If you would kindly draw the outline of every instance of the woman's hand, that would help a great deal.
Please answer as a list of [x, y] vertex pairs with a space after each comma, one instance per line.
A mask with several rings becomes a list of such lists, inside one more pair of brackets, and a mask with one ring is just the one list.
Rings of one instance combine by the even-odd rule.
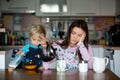
[[79, 42], [77, 43], [78, 47], [81, 43], [83, 43], [86, 36], [86, 34], [84, 32], [80, 38]]
[[86, 36], [86, 35], [87, 34], [83, 33], [79, 41], [79, 42], [83, 42]]

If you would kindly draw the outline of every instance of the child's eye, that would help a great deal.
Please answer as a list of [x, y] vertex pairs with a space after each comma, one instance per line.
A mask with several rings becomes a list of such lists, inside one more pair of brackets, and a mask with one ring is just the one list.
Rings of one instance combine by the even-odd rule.
[[35, 40], [34, 38], [33, 40]]
[[36, 40], [40, 42], [42, 40]]
[[76, 32], [72, 32], [73, 36], [75, 33]]

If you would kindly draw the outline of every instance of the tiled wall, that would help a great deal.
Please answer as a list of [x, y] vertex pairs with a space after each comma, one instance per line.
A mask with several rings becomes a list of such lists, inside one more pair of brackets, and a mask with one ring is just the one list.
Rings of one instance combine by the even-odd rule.
[[[48, 33], [47, 35], [50, 39], [50, 35], [53, 39], [53, 34], [56, 37], [57, 36], [59, 31], [65, 32], [66, 34], [67, 30], [67, 29], [73, 20], [77, 19], [81, 19], [85, 20], [88, 24], [89, 31], [89, 35], [91, 40], [98, 39], [102, 38], [100, 37], [105, 37], [105, 32], [108, 31], [111, 25], [114, 25], [114, 21], [115, 21], [114, 17], [106, 17], [108, 16], [104, 17], [48, 17], [50, 18], [45, 17], [39, 18], [41, 17], [37, 17], [33, 15], [21, 15], [15, 14], [17, 15], [3, 15], [2, 20], [3, 23], [5, 28], [9, 31], [20, 32], [20, 33], [23, 32], [29, 32], [29, 31], [31, 27], [31, 26], [36, 25], [38, 25], [42, 23], [45, 27], [45, 29], [46, 29]], [[27, 36], [28, 38], [28, 34], [25, 33]]]

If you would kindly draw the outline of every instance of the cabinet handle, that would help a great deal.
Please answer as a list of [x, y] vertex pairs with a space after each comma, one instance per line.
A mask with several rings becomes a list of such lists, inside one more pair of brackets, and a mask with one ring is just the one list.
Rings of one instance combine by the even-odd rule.
[[97, 13], [76, 13], [76, 15], [87, 15], [85, 16], [91, 15], [89, 16], [94, 15]]
[[7, 9], [29, 9], [26, 7], [10, 7]]

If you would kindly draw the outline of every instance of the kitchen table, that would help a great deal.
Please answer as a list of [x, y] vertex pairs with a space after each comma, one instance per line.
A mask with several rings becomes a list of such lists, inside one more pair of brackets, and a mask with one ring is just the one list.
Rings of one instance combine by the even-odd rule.
[[113, 72], [108, 69], [107, 69], [102, 73], [96, 73], [92, 70], [88, 70], [88, 71], [87, 73], [81, 72], [80, 72], [77, 70], [69, 70], [65, 72], [58, 72], [54, 69], [49, 70], [45, 70], [42, 72], [40, 72], [32, 70], [31, 70], [15, 69], [14, 71], [10, 72], [6, 69], [1, 69], [0, 72], [0, 80], [120, 80], [120, 78], [113, 73]]

